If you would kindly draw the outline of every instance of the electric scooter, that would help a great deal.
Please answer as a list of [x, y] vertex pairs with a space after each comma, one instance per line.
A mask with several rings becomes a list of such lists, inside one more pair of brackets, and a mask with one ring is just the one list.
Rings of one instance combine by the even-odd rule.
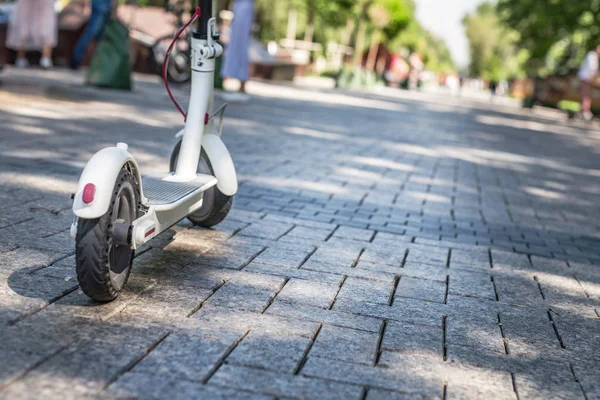
[[[236, 172], [232, 159], [220, 136], [222, 127], [224, 107], [209, 115], [212, 107], [215, 61], [223, 52], [222, 46], [217, 43], [216, 20], [212, 14], [213, 7], [212, 0], [199, 0], [199, 5], [189, 22], [180, 29], [166, 55], [163, 67], [163, 78], [169, 95], [185, 118], [185, 127], [177, 135], [180, 139], [171, 153], [171, 171], [163, 176], [142, 176], [138, 164], [125, 143], [100, 150], [86, 164], [73, 197], [73, 211], [76, 217], [70, 232], [76, 243], [76, 271], [80, 287], [85, 294], [96, 301], [110, 301], [116, 299], [129, 277], [135, 250], [186, 217], [198, 226], [208, 227], [218, 224], [227, 216], [238, 187]], [[191, 40], [192, 79], [190, 104], [187, 115], [172, 96], [166, 77], [166, 70], [170, 51], [181, 33], [196, 19], [197, 25]], [[221, 114], [219, 129], [214, 124], [215, 116]]]

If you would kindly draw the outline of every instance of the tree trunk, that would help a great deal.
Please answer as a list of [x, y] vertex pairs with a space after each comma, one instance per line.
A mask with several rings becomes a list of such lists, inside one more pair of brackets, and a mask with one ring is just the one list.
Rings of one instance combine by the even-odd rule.
[[314, 5], [309, 2], [309, 5], [307, 11], [307, 25], [305, 33], [304, 40], [305, 42], [312, 43], [314, 32], [314, 22], [315, 18]]
[[369, 71], [374, 71], [376, 62], [380, 47], [379, 32], [374, 32], [372, 42], [370, 47], [366, 64], [366, 69]]
[[348, 17], [344, 33], [342, 39], [342, 45], [347, 46], [349, 45], [352, 33], [355, 23], [354, 18], [350, 17]]
[[355, 45], [354, 62], [355, 65], [360, 66], [362, 65], [362, 54], [364, 46], [366, 34], [366, 22], [368, 15], [368, 10], [372, 3], [372, 0], [366, 0], [363, 4], [361, 12], [358, 18], [358, 29], [356, 33]]
[[292, 41], [296, 40], [297, 20], [297, 13], [295, 8], [290, 8], [288, 15], [288, 23], [286, 39], [290, 41]]
[[305, 31], [304, 41], [308, 43], [312, 43], [314, 34], [314, 26], [311, 22], [308, 26], [307, 24], [306, 33]]
[[379, 57], [376, 64], [375, 70], [377, 74], [382, 75], [385, 71], [386, 66], [387, 62], [387, 57]]

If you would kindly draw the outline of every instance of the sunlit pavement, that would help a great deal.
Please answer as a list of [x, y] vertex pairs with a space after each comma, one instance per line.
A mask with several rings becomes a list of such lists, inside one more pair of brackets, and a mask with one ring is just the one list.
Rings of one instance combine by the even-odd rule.
[[[600, 398], [600, 271], [599, 198], [600, 194], [600, 132], [587, 125], [568, 125], [557, 112], [523, 110], [512, 105], [442, 95], [385, 90], [373, 95], [252, 83], [250, 103], [230, 105], [223, 135], [237, 165], [241, 186], [229, 218], [213, 230], [201, 230], [182, 222], [139, 253], [127, 289], [116, 302], [95, 305], [79, 291], [74, 274], [73, 243], [67, 232], [72, 219], [69, 199], [84, 163], [100, 148], [125, 140], [145, 172], [166, 171], [170, 150], [182, 121], [153, 76], [137, 82], [135, 94], [82, 88], [82, 75], [64, 71], [8, 70], [0, 77], [0, 398], [138, 397], [143, 398], [354, 398], [358, 399], [437, 398]], [[185, 87], [176, 94], [185, 100]]]

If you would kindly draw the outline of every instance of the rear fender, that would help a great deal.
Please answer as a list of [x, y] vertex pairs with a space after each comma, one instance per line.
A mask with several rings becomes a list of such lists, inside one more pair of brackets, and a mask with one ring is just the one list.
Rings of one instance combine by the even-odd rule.
[[[89, 160], [84, 169], [80, 178], [74, 198], [73, 207], [73, 212], [77, 217], [85, 219], [91, 219], [98, 218], [105, 214], [109, 208], [116, 180], [123, 166], [127, 166], [134, 176], [139, 186], [142, 198], [141, 177], [137, 163], [133, 157], [127, 150], [125, 145], [120, 145], [120, 147], [111, 147], [103, 149], [98, 152]], [[92, 202], [86, 205], [82, 199], [84, 187], [90, 183], [95, 185], [95, 194]]]

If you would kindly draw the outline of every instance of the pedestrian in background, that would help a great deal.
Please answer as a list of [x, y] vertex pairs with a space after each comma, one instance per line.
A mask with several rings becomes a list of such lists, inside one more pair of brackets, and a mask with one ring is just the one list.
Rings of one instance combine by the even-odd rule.
[[26, 58], [26, 51], [41, 51], [42, 55], [40, 62], [40, 66], [45, 69], [53, 67], [51, 58], [53, 49], [57, 43], [57, 16], [54, 7], [54, 0], [18, 0], [15, 5], [8, 26], [7, 43], [7, 47], [13, 49], [17, 52], [17, 56], [15, 66], [19, 68], [27, 67], [29, 64]]
[[84, 31], [79, 38], [75, 46], [71, 63], [71, 69], [77, 69], [80, 67], [89, 45], [92, 40], [98, 41], [102, 33], [105, 26], [109, 19], [113, 0], [91, 0], [91, 14], [86, 27]]
[[[225, 79], [236, 79], [240, 81], [240, 87], [239, 91], [242, 95], [246, 93], [246, 82], [249, 77], [249, 50], [251, 33], [254, 17], [254, 0], [235, 0], [233, 11], [234, 16], [232, 20], [230, 37], [224, 58], [224, 62], [221, 75]], [[228, 100], [247, 100], [246, 95], [231, 96], [231, 93]]]
[[600, 44], [592, 51], [588, 52], [579, 70], [578, 77], [581, 83], [581, 93], [582, 99], [581, 104], [581, 108], [583, 119], [590, 120], [594, 117], [591, 111], [592, 99], [592, 89], [594, 80], [598, 71], [600, 50]]
[[417, 90], [419, 85], [420, 75], [424, 68], [424, 64], [422, 58], [420, 54], [415, 52], [411, 54], [408, 61], [410, 69], [408, 80], [409, 80], [408, 85], [409, 90]]

